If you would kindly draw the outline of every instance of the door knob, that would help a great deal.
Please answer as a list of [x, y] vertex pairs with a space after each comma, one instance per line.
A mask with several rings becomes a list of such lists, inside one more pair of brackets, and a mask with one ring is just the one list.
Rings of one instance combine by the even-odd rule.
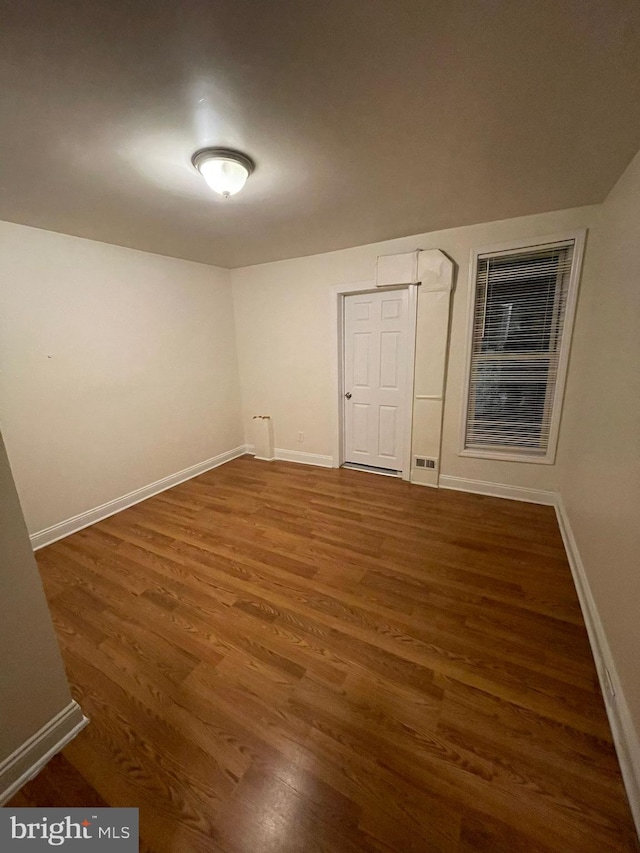
[[347, 392], [345, 395], [345, 396], [347, 399], [351, 399], [352, 395], [351, 392]]

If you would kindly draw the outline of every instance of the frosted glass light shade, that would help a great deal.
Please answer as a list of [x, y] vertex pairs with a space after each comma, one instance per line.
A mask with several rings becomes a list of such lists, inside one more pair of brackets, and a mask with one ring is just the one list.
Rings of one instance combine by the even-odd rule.
[[202, 163], [200, 171], [207, 184], [216, 192], [226, 197], [237, 193], [245, 184], [248, 177], [248, 171], [243, 165], [232, 160], [220, 159], [210, 159]]
[[212, 190], [226, 198], [239, 192], [245, 184], [247, 179], [253, 170], [253, 163], [247, 156], [237, 152], [224, 149], [206, 149], [196, 153], [192, 159], [193, 164], [201, 174], [206, 182]]

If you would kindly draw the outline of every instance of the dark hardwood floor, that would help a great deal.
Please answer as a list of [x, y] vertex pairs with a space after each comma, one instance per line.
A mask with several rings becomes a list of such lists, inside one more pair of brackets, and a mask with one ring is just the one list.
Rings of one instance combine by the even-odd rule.
[[638, 849], [584, 626], [552, 508], [420, 487], [365, 473], [261, 462], [245, 457], [188, 482], [38, 552], [37, 557], [75, 696], [92, 724], [15, 797], [11, 805], [139, 805], [143, 850], [234, 853], [455, 851], [597, 853]]

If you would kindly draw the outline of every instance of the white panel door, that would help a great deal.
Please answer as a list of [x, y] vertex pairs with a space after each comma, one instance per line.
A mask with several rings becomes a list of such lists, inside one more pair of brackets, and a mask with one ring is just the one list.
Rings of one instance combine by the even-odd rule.
[[403, 469], [403, 440], [407, 401], [407, 387], [408, 291], [404, 289], [349, 295], [344, 297], [344, 413], [345, 461], [398, 471]]

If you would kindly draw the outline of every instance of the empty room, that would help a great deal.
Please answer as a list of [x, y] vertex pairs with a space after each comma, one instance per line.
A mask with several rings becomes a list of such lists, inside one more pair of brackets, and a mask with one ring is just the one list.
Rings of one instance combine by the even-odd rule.
[[434, 0], [167, 0], [163, 2], [7, 0], [1, 8], [0, 42], [0, 849], [199, 853], [584, 853], [640, 851], [640, 6], [636, 0], [463, 0], [447, 3]]

